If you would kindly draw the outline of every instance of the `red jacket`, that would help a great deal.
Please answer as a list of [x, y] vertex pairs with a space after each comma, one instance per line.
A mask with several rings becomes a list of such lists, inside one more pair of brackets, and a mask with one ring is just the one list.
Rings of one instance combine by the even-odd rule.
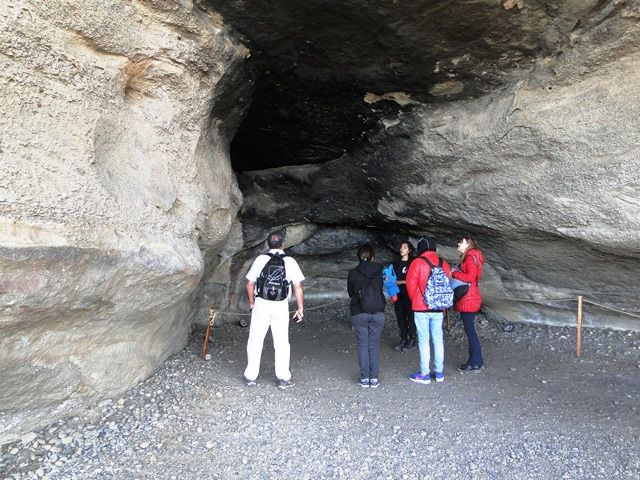
[[[412, 304], [412, 310], [419, 312], [430, 311], [429, 306], [425, 304], [424, 297], [427, 281], [431, 272], [431, 268], [427, 262], [419, 258], [415, 258], [411, 263], [407, 272], [406, 279], [407, 292]], [[426, 257], [435, 266], [439, 265], [440, 259], [435, 251], [426, 251], [421, 254], [420, 257]], [[451, 278], [451, 270], [449, 264], [443, 260], [442, 268], [447, 276]]]
[[478, 282], [482, 274], [482, 270], [485, 259], [481, 251], [477, 249], [472, 249], [467, 252], [462, 262], [459, 266], [459, 271], [453, 271], [453, 278], [469, 283], [469, 291], [462, 297], [458, 301], [454, 306], [455, 311], [466, 313], [474, 313], [479, 311], [482, 303], [482, 297], [478, 286]]

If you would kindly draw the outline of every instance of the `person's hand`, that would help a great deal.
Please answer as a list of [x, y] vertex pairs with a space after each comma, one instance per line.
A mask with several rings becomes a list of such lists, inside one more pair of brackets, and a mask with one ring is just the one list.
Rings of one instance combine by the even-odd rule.
[[294, 314], [293, 319], [296, 323], [300, 323], [303, 319], [304, 314], [303, 313], [303, 309], [299, 308], [298, 308]]

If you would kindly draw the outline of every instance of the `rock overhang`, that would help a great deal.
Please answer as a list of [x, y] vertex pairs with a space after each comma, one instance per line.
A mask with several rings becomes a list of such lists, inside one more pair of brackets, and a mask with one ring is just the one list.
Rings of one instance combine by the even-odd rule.
[[[573, 313], [558, 316], [548, 312], [555, 291], [565, 297], [581, 290], [612, 302], [620, 302], [610, 290], [596, 288], [595, 283], [615, 283], [615, 265], [619, 265], [626, 278], [638, 271], [638, 245], [632, 234], [638, 222], [629, 199], [639, 190], [633, 143], [621, 138], [615, 115], [637, 124], [636, 76], [639, 2], [559, 1], [409, 2], [272, 2], [258, 6], [222, 0], [209, 2], [240, 34], [253, 53], [249, 64], [257, 86], [253, 103], [232, 144], [232, 162], [245, 196], [243, 219], [245, 245], [257, 246], [268, 230], [280, 226], [307, 232], [299, 245], [335, 233], [335, 258], [348, 269], [344, 228], [360, 230], [360, 240], [375, 242], [389, 259], [400, 237], [434, 233], [451, 247], [460, 233], [471, 232], [489, 249], [488, 257], [494, 264], [494, 302], [518, 295], [541, 309], [517, 310], [524, 319], [563, 318], [566, 323]], [[309, 257], [312, 272], [322, 273], [321, 255], [302, 245], [299, 250]], [[602, 180], [602, 165], [616, 166]], [[635, 309], [632, 290], [624, 308]], [[540, 252], [521, 255], [518, 245]], [[539, 266], [545, 261], [556, 266], [553, 272]], [[613, 187], [618, 192], [603, 200], [606, 190]], [[578, 258], [590, 265], [581, 268]]]

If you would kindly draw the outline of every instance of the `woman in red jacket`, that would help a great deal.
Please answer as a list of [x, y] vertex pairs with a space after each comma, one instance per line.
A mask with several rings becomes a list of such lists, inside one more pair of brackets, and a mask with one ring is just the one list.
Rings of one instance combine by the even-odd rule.
[[469, 284], [468, 292], [455, 302], [454, 309], [460, 313], [469, 345], [469, 360], [458, 368], [461, 372], [466, 372], [478, 370], [483, 366], [483, 362], [480, 343], [476, 332], [475, 325], [476, 314], [480, 309], [482, 302], [481, 294], [478, 286], [478, 282], [482, 274], [482, 270], [485, 260], [474, 239], [469, 236], [464, 236], [458, 244], [458, 250], [461, 255], [460, 265], [452, 273], [453, 278]]

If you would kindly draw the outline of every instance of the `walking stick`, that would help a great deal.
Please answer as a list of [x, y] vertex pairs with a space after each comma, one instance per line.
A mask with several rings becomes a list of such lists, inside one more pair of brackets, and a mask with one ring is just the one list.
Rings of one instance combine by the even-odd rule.
[[208, 318], [207, 327], [205, 333], [203, 344], [201, 355], [201, 360], [206, 360], [207, 352], [208, 354], [209, 339], [214, 322], [215, 317], [218, 312], [212, 308], [210, 308], [208, 314]]
[[577, 324], [576, 341], [576, 356], [579, 357], [581, 356], [581, 332], [583, 316], [583, 296], [579, 295], [578, 298]]

